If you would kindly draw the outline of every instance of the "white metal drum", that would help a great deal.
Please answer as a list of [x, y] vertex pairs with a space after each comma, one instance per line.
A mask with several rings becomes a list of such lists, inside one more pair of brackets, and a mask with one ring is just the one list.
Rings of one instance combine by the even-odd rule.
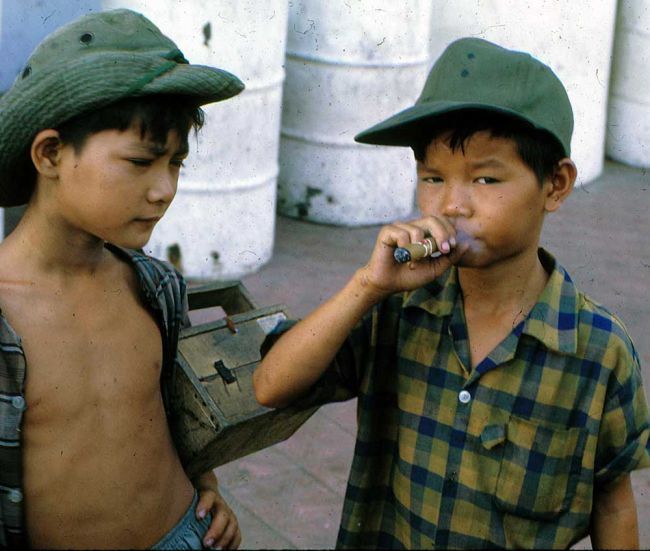
[[634, 166], [643, 167], [650, 167], [650, 0], [621, 0], [619, 4], [613, 60], [606, 147], [607, 154], [612, 158]]
[[385, 222], [408, 215], [412, 211], [415, 181], [413, 155], [409, 149], [368, 146], [355, 143], [352, 138], [358, 132], [412, 104], [418, 96], [428, 69], [429, 16], [432, 2], [424, 0], [358, 2], [306, 0], [290, 2], [286, 65], [287, 75], [284, 92], [278, 204], [280, 213], [317, 222], [354, 226]]
[[522, 2], [515, 0], [437, 0], [432, 15], [431, 55], [437, 58], [448, 43], [463, 36], [473, 36], [486, 39], [506, 47], [527, 51], [551, 67], [565, 85], [574, 110], [575, 128], [572, 143], [572, 157], [578, 167], [580, 184], [599, 177], [604, 163], [605, 130], [611, 55], [613, 39], [616, 4], [615, 0], [590, 1], [586, 0], [540, 0], [536, 2]]
[[256, 270], [269, 260], [273, 249], [282, 85], [288, 9], [286, 2], [275, 0], [260, 2], [253, 0], [106, 0], [103, 7], [127, 7], [143, 13], [173, 39], [192, 63], [214, 65], [232, 72], [244, 81], [247, 90], [233, 99], [205, 106], [206, 123], [197, 140], [190, 138], [190, 156], [181, 174], [177, 195], [166, 215], [157, 226], [145, 250], [157, 257], [178, 260], [186, 277], [198, 279], [219, 279], [238, 278]]

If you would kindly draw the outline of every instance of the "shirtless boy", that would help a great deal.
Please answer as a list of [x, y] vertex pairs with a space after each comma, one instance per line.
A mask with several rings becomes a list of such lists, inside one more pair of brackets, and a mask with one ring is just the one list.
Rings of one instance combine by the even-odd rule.
[[244, 87], [235, 76], [215, 68], [189, 65], [174, 43], [144, 17], [124, 9], [83, 16], [43, 40], [12, 87], [0, 100], [0, 205], [28, 205], [19, 226], [0, 245], [0, 544], [7, 547], [66, 548], [200, 548], [204, 545], [237, 548], [241, 539], [236, 518], [220, 495], [212, 471], [190, 481], [185, 474], [170, 436], [160, 378], [173, 363], [180, 319], [165, 313], [170, 301], [182, 302], [183, 281], [170, 267], [132, 251], [144, 246], [175, 195], [180, 167], [188, 152], [188, 133], [202, 125], [200, 105], [237, 95]]
[[[507, 50], [483, 40], [467, 38], [452, 43], [434, 65], [417, 104], [357, 136], [359, 142], [413, 147], [417, 164], [417, 202], [422, 218], [382, 227], [369, 260], [337, 294], [277, 339], [254, 375], [255, 393], [262, 404], [279, 407], [299, 398], [316, 403], [358, 397], [358, 433], [338, 539], [338, 548], [448, 549], [469, 548], [567, 548], [590, 533], [594, 548], [638, 548], [636, 512], [629, 471], [650, 466], [648, 413], [637, 356], [629, 336], [616, 316], [581, 293], [558, 262], [538, 245], [546, 215], [557, 210], [572, 190], [577, 169], [569, 157], [573, 120], [565, 88], [549, 68], [527, 54]], [[426, 238], [433, 237], [442, 256], [398, 265], [393, 250]]]

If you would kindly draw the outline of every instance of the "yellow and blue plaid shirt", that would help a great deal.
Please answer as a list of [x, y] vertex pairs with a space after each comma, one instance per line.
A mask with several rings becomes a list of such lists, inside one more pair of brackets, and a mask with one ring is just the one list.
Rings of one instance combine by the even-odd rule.
[[352, 332], [333, 364], [306, 399], [322, 402], [358, 397], [358, 436], [346, 494], [338, 542], [339, 548], [567, 548], [588, 533], [594, 488], [605, 484], [634, 469], [650, 466], [648, 445], [649, 419], [637, 353], [621, 321], [577, 290], [566, 271], [541, 249], [540, 257], [551, 275], [545, 290], [530, 314], [475, 369], [470, 369], [469, 346], [462, 299], [455, 268], [427, 287], [392, 297], [373, 309]]

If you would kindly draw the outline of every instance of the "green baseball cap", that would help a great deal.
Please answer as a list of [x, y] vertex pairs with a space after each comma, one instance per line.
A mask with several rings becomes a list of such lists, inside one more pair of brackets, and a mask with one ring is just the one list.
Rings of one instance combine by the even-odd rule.
[[362, 143], [381, 145], [411, 146], [417, 143], [423, 127], [441, 114], [466, 109], [483, 109], [502, 113], [525, 120], [535, 128], [549, 132], [560, 142], [566, 155], [570, 156], [570, 144], [573, 127], [573, 113], [567, 93], [560, 80], [548, 66], [526, 53], [507, 49], [482, 39], [474, 38], [462, 38], [450, 44], [432, 67], [421, 94], [414, 105], [356, 135], [355, 140]]
[[45, 38], [30, 56], [26, 65], [11, 87], [0, 99], [0, 206], [21, 205], [29, 200], [29, 188], [15, 176], [21, 159], [25, 157], [36, 133], [46, 128], [54, 128], [73, 117], [125, 98], [161, 94], [191, 97], [200, 105], [230, 98], [245, 89], [243, 83], [229, 72], [213, 67], [189, 64], [174, 42], [167, 37], [150, 21], [140, 14], [123, 8], [85, 15], [62, 27]]

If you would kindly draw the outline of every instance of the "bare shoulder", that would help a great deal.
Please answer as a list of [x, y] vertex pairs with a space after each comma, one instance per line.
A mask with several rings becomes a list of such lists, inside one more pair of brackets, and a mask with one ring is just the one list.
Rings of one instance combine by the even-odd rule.
[[32, 295], [36, 289], [36, 281], [35, 274], [28, 267], [16, 249], [3, 240], [0, 244], [0, 310], [5, 319], [9, 318], [10, 322], [24, 320], [28, 324], [31, 311], [30, 304], [38, 299]]
[[28, 278], [26, 271], [22, 265], [23, 261], [19, 251], [6, 240], [0, 241], [0, 288], [17, 282], [24, 281]]

